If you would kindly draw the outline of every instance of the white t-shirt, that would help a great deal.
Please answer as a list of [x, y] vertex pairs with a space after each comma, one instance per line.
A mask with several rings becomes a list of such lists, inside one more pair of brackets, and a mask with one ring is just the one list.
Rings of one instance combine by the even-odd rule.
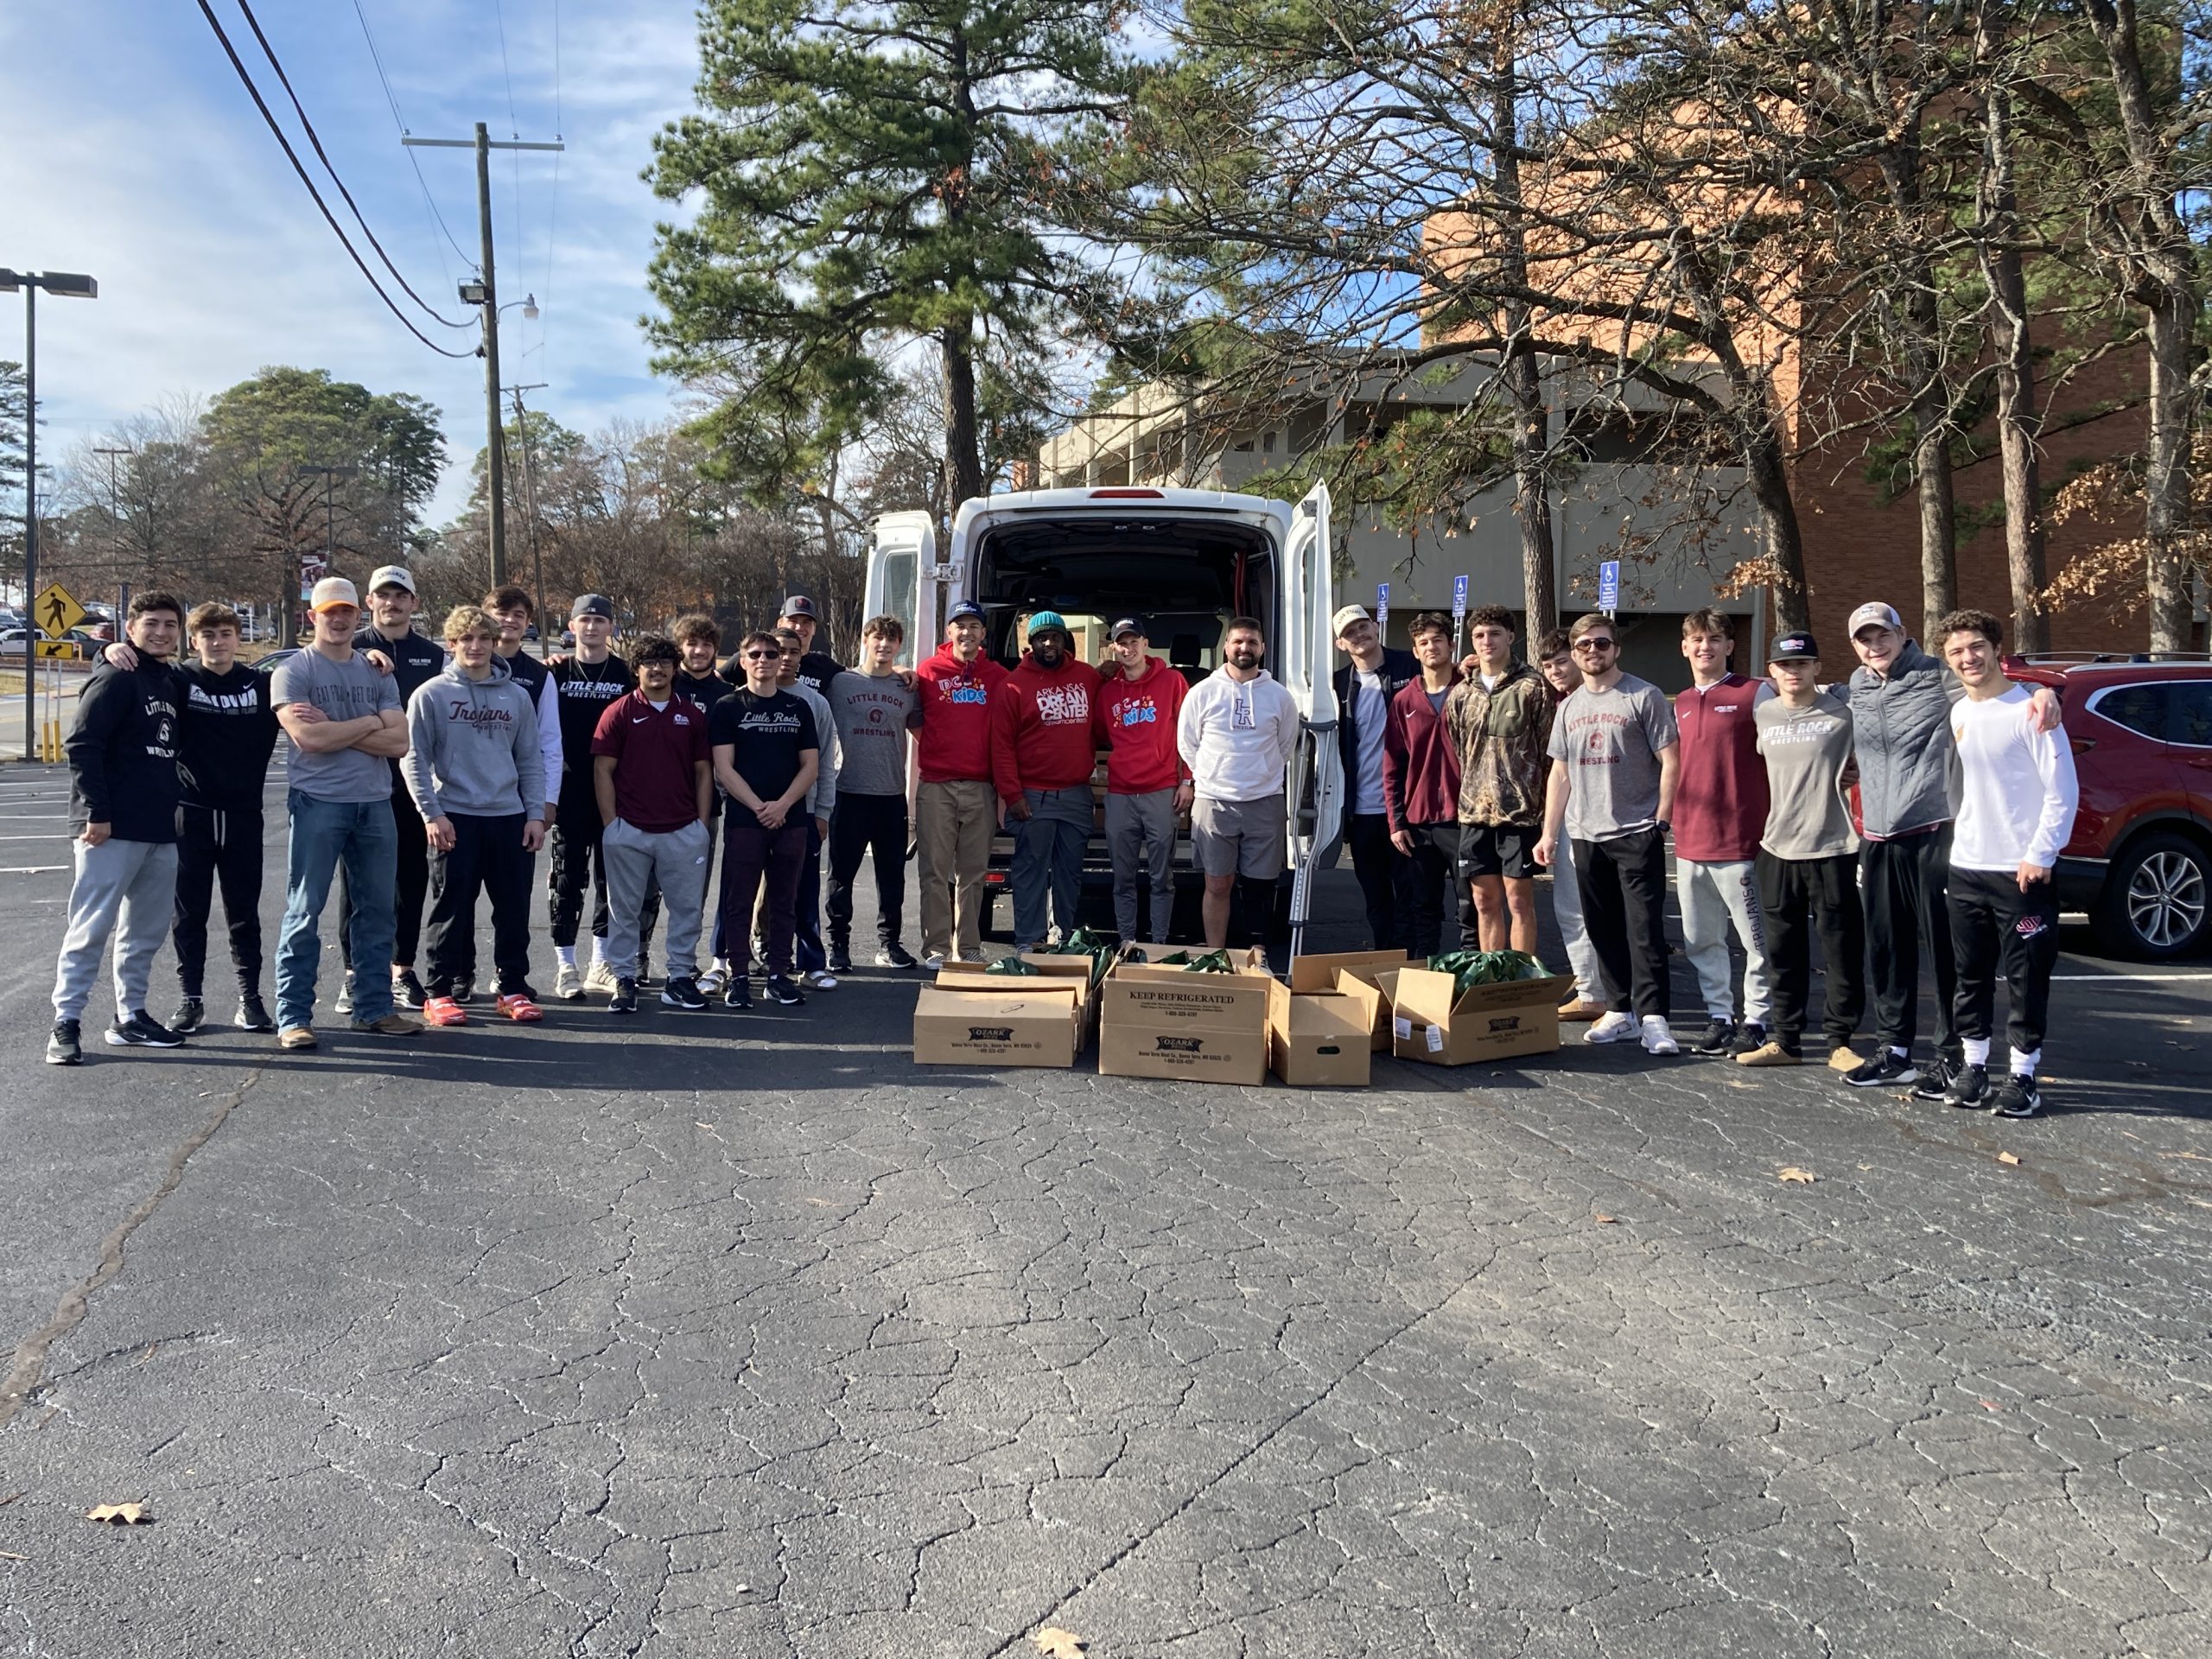
[[1352, 711], [1357, 741], [1357, 775], [1354, 813], [1359, 815], [1382, 815], [1387, 811], [1383, 778], [1384, 741], [1389, 705], [1379, 671], [1361, 671], [1354, 667], [1355, 691]]
[[1950, 863], [1958, 868], [2012, 873], [2022, 861], [2050, 868], [2070, 835], [2078, 801], [2078, 787], [2071, 748], [2063, 727], [2048, 734], [2036, 731], [2031, 691], [2016, 683], [1998, 696], [1980, 701], [1969, 696], [1953, 702], [1948, 714], [1962, 774], [1962, 792], [1954, 827]]

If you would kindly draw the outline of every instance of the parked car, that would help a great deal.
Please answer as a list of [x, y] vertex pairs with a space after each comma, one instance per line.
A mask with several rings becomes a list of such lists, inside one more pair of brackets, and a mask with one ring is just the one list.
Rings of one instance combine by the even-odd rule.
[[[19, 626], [0, 632], [0, 658], [12, 658], [20, 662], [25, 650], [25, 630]], [[75, 630], [64, 638], [70, 649], [66, 654], [69, 658], [77, 659], [92, 657], [101, 648], [98, 641], [89, 641]], [[51, 638], [41, 629], [38, 636], [41, 640]]]
[[2081, 800], [2071, 836], [2055, 872], [2063, 907], [2088, 912], [2101, 945], [2118, 952], [2153, 960], [2182, 957], [2212, 943], [2212, 656], [2161, 654], [2158, 658], [2039, 654], [2005, 661], [2010, 678], [2051, 686], [2061, 698], [2079, 781]]

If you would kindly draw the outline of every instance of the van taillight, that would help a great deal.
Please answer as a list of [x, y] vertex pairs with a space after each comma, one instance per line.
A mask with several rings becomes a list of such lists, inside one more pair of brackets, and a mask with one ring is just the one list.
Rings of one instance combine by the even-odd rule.
[[1137, 487], [1096, 488], [1090, 492], [1090, 499], [1164, 499], [1163, 493], [1158, 489]]

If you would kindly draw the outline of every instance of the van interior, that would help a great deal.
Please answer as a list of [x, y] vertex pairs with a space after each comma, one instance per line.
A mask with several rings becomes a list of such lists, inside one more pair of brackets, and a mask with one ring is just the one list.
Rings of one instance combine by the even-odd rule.
[[989, 620], [988, 652], [1005, 664], [1018, 662], [1024, 644], [1016, 634], [1020, 620], [1039, 610], [1056, 610], [1070, 622], [1081, 653], [1094, 664], [1104, 656], [1112, 620], [1133, 614], [1147, 622], [1151, 648], [1194, 684], [1219, 665], [1221, 637], [1230, 618], [1244, 613], [1258, 618], [1270, 639], [1275, 634], [1276, 572], [1274, 544], [1262, 529], [1230, 520], [1089, 513], [1064, 519], [1022, 519], [987, 528], [977, 546], [976, 597]]

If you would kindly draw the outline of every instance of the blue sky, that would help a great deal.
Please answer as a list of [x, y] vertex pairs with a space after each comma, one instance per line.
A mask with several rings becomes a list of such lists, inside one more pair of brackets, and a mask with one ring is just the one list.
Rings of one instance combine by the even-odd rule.
[[[431, 515], [442, 524], [459, 508], [484, 428], [481, 361], [443, 359], [419, 345], [387, 312], [330, 232], [246, 95], [194, 0], [74, 0], [0, 8], [0, 102], [11, 135], [0, 194], [0, 266], [91, 271], [101, 284], [98, 302], [41, 302], [39, 363], [45, 442], [59, 452], [175, 394], [209, 396], [273, 363], [322, 367], [379, 391], [415, 391], [442, 410], [451, 463]], [[494, 156], [492, 185], [501, 300], [535, 291], [543, 315], [535, 323], [510, 310], [501, 327], [504, 382], [550, 382], [531, 402], [576, 429], [668, 415], [682, 391], [652, 376], [638, 317], [650, 308], [643, 281], [660, 204], [639, 176], [660, 125], [690, 108], [696, 64], [692, 0], [558, 0], [559, 100], [556, 105], [556, 0], [360, 0], [406, 126], [417, 136], [465, 137], [481, 118], [495, 137], [565, 138], [569, 150], [552, 155]], [[255, 12], [367, 221], [413, 286], [449, 318], [472, 315], [454, 296], [477, 247], [474, 158], [467, 150], [404, 150], [351, 0], [264, 0]], [[233, 0], [210, 2], [312, 172], [315, 164]], [[0, 358], [22, 356], [22, 308], [0, 298]], [[409, 155], [414, 156], [462, 257], [434, 223]], [[416, 317], [424, 332], [448, 346], [475, 342]], [[342, 223], [344, 206], [319, 177]]]

